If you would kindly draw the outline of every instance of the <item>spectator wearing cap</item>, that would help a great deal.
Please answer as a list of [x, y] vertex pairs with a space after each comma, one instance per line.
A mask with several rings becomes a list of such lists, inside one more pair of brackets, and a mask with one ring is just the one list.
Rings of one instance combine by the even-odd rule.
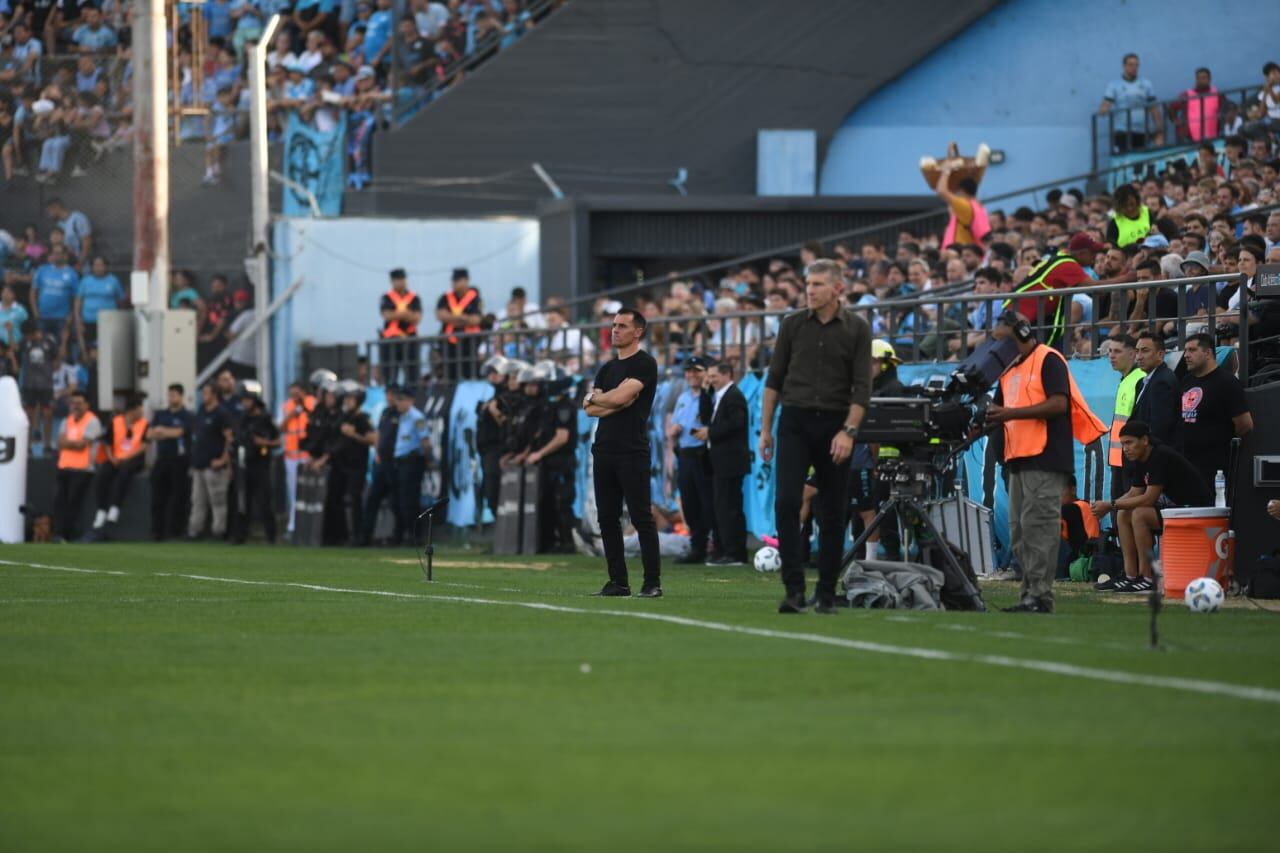
[[422, 305], [419, 296], [408, 289], [407, 275], [403, 267], [390, 270], [390, 288], [380, 299], [380, 311], [384, 324], [380, 336], [387, 342], [380, 347], [385, 382], [392, 383], [400, 382], [399, 375], [403, 371], [403, 382], [411, 388], [416, 387], [420, 379], [418, 345], [401, 339], [418, 337], [417, 326], [422, 317]]
[[1163, 121], [1152, 84], [1147, 79], [1138, 77], [1139, 59], [1137, 53], [1129, 53], [1123, 58], [1122, 77], [1110, 82], [1106, 87], [1099, 111], [1100, 115], [1107, 116], [1113, 139], [1113, 152], [1120, 153], [1146, 148], [1149, 136], [1156, 146], [1163, 144]]
[[709, 537], [715, 537], [712, 478], [706, 440], [699, 433], [706, 424], [702, 417], [702, 408], [707, 362], [699, 356], [690, 356], [684, 363], [685, 387], [677, 398], [666, 428], [669, 461], [675, 461], [675, 471], [669, 463], [667, 481], [671, 482], [673, 472], [678, 485], [681, 510], [690, 531], [690, 551], [688, 555], [677, 559], [677, 564], [702, 565], [707, 560]]
[[465, 268], [454, 268], [451, 277], [451, 287], [437, 302], [436, 315], [441, 324], [441, 333], [446, 339], [441, 348], [446, 377], [451, 381], [474, 379], [476, 372], [475, 357], [477, 342], [476, 338], [458, 338], [457, 333], [478, 333], [484, 315], [483, 304], [478, 290], [470, 284], [469, 271]]
[[1065, 352], [1066, 336], [1066, 318], [1062, 299], [1056, 296], [1038, 298], [1033, 295], [1042, 291], [1055, 291], [1090, 284], [1092, 280], [1084, 268], [1092, 266], [1097, 257], [1106, 247], [1084, 232], [1071, 237], [1066, 253], [1059, 250], [1035, 267], [1025, 279], [1013, 291], [1017, 298], [1006, 301], [1002, 310], [1011, 308], [1031, 320], [1033, 326], [1043, 326], [1045, 343]]

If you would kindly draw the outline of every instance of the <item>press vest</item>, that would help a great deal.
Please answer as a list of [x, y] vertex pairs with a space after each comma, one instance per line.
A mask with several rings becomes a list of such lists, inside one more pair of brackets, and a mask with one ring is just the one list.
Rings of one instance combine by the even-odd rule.
[[[451, 288], [446, 294], [449, 310], [454, 316], [460, 316], [465, 313], [467, 308], [474, 302], [478, 295], [478, 291], [471, 287], [460, 299]], [[451, 334], [456, 330], [454, 322], [444, 324], [443, 333], [450, 335], [447, 341], [451, 344], [457, 344], [457, 337]], [[464, 332], [476, 332], [480, 331], [480, 326], [468, 326], [463, 329]]]
[[1146, 238], [1150, 230], [1151, 224], [1150, 211], [1144, 204], [1140, 209], [1140, 213], [1137, 219], [1130, 219], [1125, 217], [1118, 212], [1114, 214], [1113, 219], [1117, 227], [1117, 240], [1116, 245], [1121, 248], [1141, 241]]
[[298, 459], [307, 458], [308, 454], [301, 449], [301, 442], [306, 434], [309, 421], [309, 415], [314, 409], [316, 403], [314, 396], [306, 395], [300, 404], [292, 399], [286, 400], [284, 407], [285, 416], [283, 442], [285, 459]]
[[[1010, 366], [1000, 378], [1003, 405], [1008, 408], [1024, 408], [1045, 402], [1048, 398], [1043, 386], [1042, 367], [1045, 359], [1052, 356], [1066, 362], [1061, 353], [1043, 344], [1039, 344], [1028, 356]], [[1003, 424], [1005, 444], [1004, 461], [1038, 456], [1046, 449], [1048, 434], [1048, 420], [1038, 418], [1010, 420]], [[1088, 445], [1106, 433], [1106, 427], [1088, 407], [1069, 370], [1070, 412], [1073, 437], [1082, 444]]]
[[145, 440], [145, 433], [148, 426], [147, 420], [141, 417], [134, 421], [132, 428], [128, 425], [127, 420], [123, 414], [113, 416], [112, 425], [112, 451], [117, 462], [124, 456], [136, 450]]
[[[1058, 267], [1067, 262], [1075, 262], [1071, 255], [1056, 254], [1036, 268], [1025, 282], [1012, 292], [1016, 294], [1022, 294], [1036, 289], [1053, 290], [1044, 286], [1045, 279]], [[1064, 299], [1058, 296], [1057, 305], [1052, 317], [1045, 317], [1051, 323], [1050, 330], [1046, 343], [1052, 346], [1063, 332]], [[1002, 310], [1007, 310], [1013, 307], [1015, 300], [1009, 299], [1003, 305]], [[1038, 322], [1038, 317], [1029, 317], [1028, 320], [1034, 325]]]
[[[386, 322], [381, 336], [386, 338], [415, 336], [417, 332], [416, 325], [405, 323], [397, 319], [393, 319]], [[416, 296], [413, 292], [407, 290], [402, 293], [393, 288], [384, 295], [393, 303], [395, 310], [402, 311], [409, 308]]]
[[[79, 449], [66, 448], [61, 450], [58, 457], [58, 469], [90, 470], [92, 463], [92, 446], [87, 446]], [[88, 412], [77, 421], [73, 416], [67, 416], [64, 425], [64, 433], [66, 438], [71, 441], [79, 441], [83, 439], [86, 427], [92, 422], [96, 422], [96, 416]]]
[[1120, 431], [1127, 422], [1132, 413], [1136, 400], [1138, 386], [1146, 374], [1140, 369], [1134, 367], [1122, 378], [1116, 394], [1113, 419], [1110, 432], [1108, 462], [1111, 467], [1122, 467], [1124, 462], [1120, 438]]
[[[1093, 515], [1091, 506], [1087, 501], [1077, 500], [1073, 502], [1080, 510], [1087, 539], [1101, 539], [1101, 529], [1097, 518]], [[1061, 539], [1068, 540], [1068, 530], [1066, 520], [1061, 520]]]

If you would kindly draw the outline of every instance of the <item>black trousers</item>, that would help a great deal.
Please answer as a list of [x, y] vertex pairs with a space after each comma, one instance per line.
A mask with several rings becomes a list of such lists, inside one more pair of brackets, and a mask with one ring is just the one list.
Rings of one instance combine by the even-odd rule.
[[652, 512], [649, 473], [649, 453], [621, 454], [595, 453], [593, 457], [594, 473], [594, 487], [600, 533], [610, 580], [622, 586], [629, 586], [623, 543], [621, 515], [624, 502], [638, 536], [644, 575], [644, 587], [660, 586], [661, 561], [656, 526]]
[[243, 466], [237, 471], [244, 503], [244, 512], [236, 517], [236, 531], [233, 541], [242, 542], [247, 539], [252, 524], [255, 520], [261, 522], [266, 540], [274, 545], [277, 537], [277, 522], [272, 499], [270, 466], [266, 464], [256, 464]]
[[326, 499], [326, 541], [328, 537], [328, 518], [332, 516], [335, 534], [335, 543], [341, 544], [348, 539], [358, 537], [364, 526], [363, 521], [364, 506], [363, 502], [366, 473], [366, 467], [343, 466], [335, 465], [330, 469]]
[[395, 471], [394, 463], [387, 458], [375, 463], [371, 483], [365, 498], [363, 512], [363, 527], [360, 532], [361, 541], [366, 544], [372, 540], [378, 517], [379, 511], [384, 500], [390, 499], [392, 512], [396, 520], [396, 545], [402, 532], [400, 528], [400, 515], [397, 509]]
[[746, 562], [746, 523], [744, 509], [743, 480], [746, 473], [723, 475], [717, 473], [713, 467], [713, 496], [715, 520], [721, 556], [729, 557], [740, 562]]
[[396, 541], [402, 541], [407, 535], [411, 544], [415, 546], [419, 544], [417, 525], [417, 518], [420, 512], [421, 496], [421, 483], [425, 468], [425, 458], [421, 452], [415, 452], [396, 458], [394, 464], [395, 473]]
[[501, 471], [500, 461], [502, 454], [502, 447], [493, 447], [481, 451], [481, 462], [482, 480], [481, 493], [484, 502], [489, 508], [496, 518], [498, 509], [500, 491]]
[[705, 447], [678, 450], [677, 478], [684, 517], [690, 531], [691, 542], [690, 559], [704, 559], [707, 555], [708, 537], [715, 525], [715, 518], [711, 472], [708, 459], [708, 452]]
[[848, 508], [848, 463], [834, 464], [830, 454], [831, 441], [843, 426], [846, 413], [784, 407], [779, 418], [776, 460], [777, 471], [776, 480], [775, 514], [782, 559], [782, 580], [788, 594], [803, 594], [805, 589], [804, 564], [801, 558], [800, 510], [802, 505], [804, 484], [810, 467], [814, 469], [818, 492], [813, 514], [820, 526], [817, 593], [821, 599], [834, 599], [843, 549]]
[[543, 461], [540, 466], [538, 482], [538, 520], [539, 528], [538, 553], [545, 553], [573, 549], [572, 529], [574, 523], [573, 506], [576, 496], [576, 472], [572, 463], [558, 463]]
[[152, 537], [158, 541], [171, 537], [181, 537], [185, 533], [188, 516], [188, 505], [191, 489], [189, 471], [189, 459], [185, 456], [157, 457], [150, 473], [152, 526]]
[[93, 479], [93, 473], [87, 470], [73, 469], [58, 469], [56, 476], [56, 486], [54, 504], [54, 521], [58, 536], [69, 541], [75, 540], [78, 535], [78, 520], [84, 499]]
[[132, 480], [145, 466], [145, 455], [139, 455], [119, 465], [104, 463], [96, 470], [94, 477], [94, 486], [97, 508], [104, 511], [113, 506], [119, 507], [123, 505], [127, 490]]

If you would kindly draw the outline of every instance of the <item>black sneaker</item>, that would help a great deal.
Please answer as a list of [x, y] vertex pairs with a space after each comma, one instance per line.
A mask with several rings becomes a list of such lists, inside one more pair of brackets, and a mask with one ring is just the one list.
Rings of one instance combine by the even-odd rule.
[[813, 612], [817, 614], [826, 615], [836, 615], [838, 611], [837, 605], [833, 599], [821, 599], [813, 606]]
[[1105, 592], [1111, 592], [1116, 590], [1117, 586], [1126, 581], [1126, 577], [1123, 575], [1109, 576], [1106, 580], [1100, 580], [1093, 585], [1094, 591]]
[[1153, 586], [1151, 579], [1144, 577], [1129, 578], [1124, 588], [1115, 591], [1125, 594], [1141, 594], [1150, 592]]
[[646, 598], [659, 598], [663, 597], [663, 591], [660, 586], [654, 585], [656, 586], [646, 586], [638, 593], [637, 597]]
[[1009, 613], [1030, 613], [1049, 614], [1053, 613], [1053, 607], [1037, 600], [1038, 601], [1022, 602], [1014, 606], [1002, 608], [1002, 612]]
[[806, 612], [807, 608], [807, 603], [804, 594], [800, 593], [788, 594], [779, 605], [778, 609], [778, 613], [783, 614], [801, 614]]
[[721, 567], [735, 567], [746, 566], [745, 562], [730, 556], [722, 556], [712, 559], [708, 559], [704, 564], [708, 566]]
[[628, 597], [632, 594], [629, 587], [609, 581], [598, 591], [591, 595], [598, 597]]

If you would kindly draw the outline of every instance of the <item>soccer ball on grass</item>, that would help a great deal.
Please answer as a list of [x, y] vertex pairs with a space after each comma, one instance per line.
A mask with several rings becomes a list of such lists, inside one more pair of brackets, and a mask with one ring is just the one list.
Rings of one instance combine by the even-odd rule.
[[1218, 611], [1224, 602], [1224, 593], [1220, 584], [1214, 579], [1210, 577], [1202, 577], [1194, 580], [1187, 586], [1184, 592], [1184, 600], [1191, 613], [1210, 613]]
[[755, 554], [753, 563], [757, 572], [775, 572], [780, 570], [782, 562], [780, 554], [776, 547], [769, 546], [763, 546]]

